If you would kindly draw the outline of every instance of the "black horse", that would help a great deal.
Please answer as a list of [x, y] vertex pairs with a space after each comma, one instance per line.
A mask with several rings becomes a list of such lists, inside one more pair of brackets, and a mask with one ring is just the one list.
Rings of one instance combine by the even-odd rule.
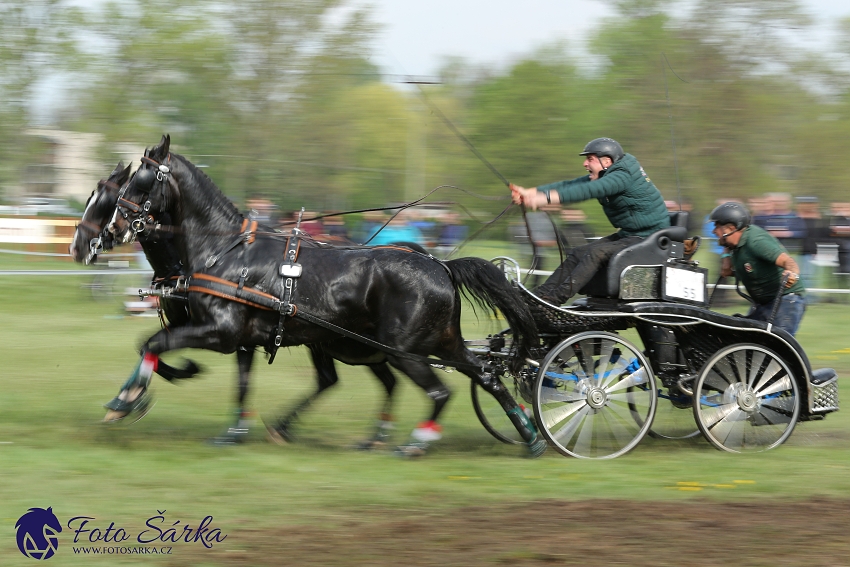
[[[171, 224], [163, 230], [172, 230], [184, 265], [192, 277], [188, 290], [191, 324], [154, 334], [143, 346], [147, 364], [156, 365], [160, 353], [183, 348], [203, 348], [223, 353], [262, 345], [272, 353], [280, 346], [319, 345], [323, 354], [351, 364], [388, 363], [408, 375], [433, 401], [430, 418], [414, 430], [412, 442], [400, 449], [410, 453], [423, 452], [429, 441], [439, 438], [438, 417], [451, 393], [431, 369], [430, 362], [450, 363], [495, 396], [535, 455], [545, 450], [545, 442], [497, 377], [491, 375], [465, 346], [460, 329], [461, 290], [489, 309], [502, 311], [512, 329], [516, 351], [513, 359], [518, 369], [537, 342], [536, 326], [526, 305], [496, 267], [480, 258], [466, 258], [443, 262], [399, 247], [360, 247], [298, 246], [298, 238], [257, 231], [202, 171], [181, 156], [169, 153], [170, 137], [164, 136], [160, 144], [146, 151], [141, 166], [124, 190], [109, 228], [119, 241], [129, 242], [135, 233], [157, 228], [163, 215], [169, 215]], [[268, 427], [272, 435], [287, 437], [287, 417]], [[147, 382], [140, 381], [125, 390], [128, 401], [143, 393]]]
[[[69, 251], [75, 261], [88, 264], [95, 262], [99, 253], [112, 248], [112, 234], [105, 229], [115, 211], [119, 191], [130, 178], [130, 168], [120, 163], [106, 180], [101, 180], [87, 202], [85, 210], [75, 232]], [[137, 237], [154, 272], [153, 283], [161, 288], [173, 287], [179, 277], [186, 275], [171, 234], [167, 232], [141, 234]], [[246, 403], [255, 351], [241, 346], [237, 351], [238, 383], [236, 421], [224, 434], [215, 438], [215, 442], [228, 444], [241, 441], [248, 433], [250, 421]], [[384, 442], [392, 424], [391, 407], [396, 378], [386, 363], [368, 365], [387, 391], [384, 404], [374, 436], [360, 443], [361, 448], [370, 448]], [[290, 414], [289, 421], [294, 420], [298, 412], [306, 407], [323, 391], [336, 383], [338, 379], [333, 359], [325, 355], [319, 345], [308, 345], [317, 373], [317, 391], [303, 399]], [[190, 319], [186, 301], [182, 294], [162, 295], [159, 304], [171, 328], [188, 324]], [[122, 419], [134, 410], [137, 416], [143, 415], [150, 398], [140, 397], [129, 403], [126, 399], [116, 398], [107, 405], [109, 410], [105, 421], [110, 422]], [[168, 381], [193, 377], [200, 370], [191, 360], [183, 369], [172, 368], [159, 359], [155, 371]], [[141, 360], [125, 386], [137, 381]], [[407, 247], [418, 248], [414, 243], [403, 243]]]

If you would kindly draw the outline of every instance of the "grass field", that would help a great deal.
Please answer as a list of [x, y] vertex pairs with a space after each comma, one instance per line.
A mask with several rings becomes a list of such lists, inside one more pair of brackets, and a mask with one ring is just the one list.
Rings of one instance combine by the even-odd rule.
[[[196, 543], [177, 543], [170, 558], [123, 555], [84, 557], [72, 554], [73, 539], [73, 530], [64, 529], [53, 565], [247, 565], [330, 564], [430, 564], [408, 550], [395, 549], [404, 562], [375, 546], [376, 556], [322, 554], [322, 540], [360, 541], [373, 525], [386, 531], [391, 517], [416, 524], [424, 518], [465, 520], [472, 535], [475, 523], [500, 519], [546, 530], [547, 515], [534, 513], [560, 502], [577, 510], [604, 509], [586, 503], [629, 501], [638, 510], [689, 510], [698, 515], [701, 506], [720, 511], [745, 502], [781, 516], [794, 516], [795, 502], [816, 514], [820, 506], [844, 505], [850, 497], [850, 412], [840, 411], [819, 422], [801, 423], [785, 446], [759, 455], [735, 455], [718, 452], [700, 438], [678, 442], [646, 438], [632, 453], [610, 462], [568, 459], [551, 450], [538, 460], [526, 459], [523, 448], [498, 444], [478, 423], [469, 403], [469, 380], [457, 373], [443, 375], [455, 394], [443, 417], [444, 438], [423, 460], [402, 460], [385, 451], [358, 453], [350, 447], [369, 432], [380, 401], [378, 382], [362, 369], [340, 366], [341, 383], [303, 417], [297, 443], [283, 448], [266, 442], [260, 417], [272, 416], [313, 387], [313, 370], [303, 348], [282, 351], [271, 367], [258, 355], [250, 400], [259, 417], [247, 444], [222, 448], [206, 443], [229, 423], [235, 384], [235, 358], [202, 351], [166, 356], [172, 363], [187, 355], [205, 367], [202, 378], [174, 387], [155, 377], [156, 405], [147, 417], [132, 426], [102, 426], [103, 408], [132, 369], [140, 342], [159, 328], [156, 318], [124, 317], [118, 299], [96, 303], [83, 287], [91, 277], [0, 277], [0, 565], [31, 565], [16, 547], [14, 523], [29, 507], [51, 507], [64, 526], [73, 516], [92, 516], [91, 525], [104, 530], [111, 522], [134, 535], [163, 510], [162, 526], [197, 526], [206, 515], [228, 538], [209, 550]], [[846, 328], [850, 304], [820, 303], [810, 307], [798, 336], [814, 367], [831, 366], [839, 370], [842, 391], [850, 387], [850, 336]], [[496, 564], [569, 564], [570, 557], [547, 552], [539, 556], [527, 538], [494, 559], [470, 543], [467, 556]], [[397, 442], [402, 442], [428, 409], [427, 399], [406, 378], [399, 379]], [[476, 319], [467, 307], [464, 331], [468, 339], [502, 328], [498, 321]], [[502, 545], [514, 529], [505, 523], [490, 526]], [[787, 561], [726, 561], [725, 565], [797, 565]], [[628, 564], [641, 565], [654, 551], [635, 549]], [[639, 516], [620, 527], [641, 531]], [[427, 532], [420, 540], [432, 545], [437, 535]], [[434, 564], [452, 564], [461, 551]], [[35, 264], [46, 269], [54, 266], [48, 261]]]

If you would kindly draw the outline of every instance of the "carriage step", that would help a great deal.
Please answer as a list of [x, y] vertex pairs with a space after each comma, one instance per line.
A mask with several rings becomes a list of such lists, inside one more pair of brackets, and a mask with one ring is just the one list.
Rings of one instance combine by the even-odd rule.
[[822, 368], [813, 371], [811, 379], [812, 389], [812, 413], [823, 414], [838, 411], [839, 407], [837, 375], [834, 369], [830, 368]]

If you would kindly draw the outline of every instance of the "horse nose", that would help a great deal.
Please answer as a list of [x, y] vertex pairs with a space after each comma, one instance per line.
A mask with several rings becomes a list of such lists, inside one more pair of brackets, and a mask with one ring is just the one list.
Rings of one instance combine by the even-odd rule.
[[72, 242], [69, 247], [69, 253], [72, 257], [76, 258], [77, 254], [77, 250], [74, 242]]

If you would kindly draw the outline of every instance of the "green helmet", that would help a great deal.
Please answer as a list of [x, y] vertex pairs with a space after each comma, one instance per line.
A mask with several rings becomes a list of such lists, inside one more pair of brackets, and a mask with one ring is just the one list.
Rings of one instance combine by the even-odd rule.
[[620, 144], [611, 138], [598, 138], [588, 142], [583, 151], [579, 155], [584, 156], [592, 154], [598, 157], [608, 156], [615, 163], [625, 155], [625, 154]]
[[714, 222], [716, 226], [721, 225], [731, 224], [735, 226], [736, 230], [741, 230], [750, 225], [751, 220], [749, 212], [744, 205], [736, 202], [726, 202], [716, 207], [711, 213], [709, 217], [710, 221]]

